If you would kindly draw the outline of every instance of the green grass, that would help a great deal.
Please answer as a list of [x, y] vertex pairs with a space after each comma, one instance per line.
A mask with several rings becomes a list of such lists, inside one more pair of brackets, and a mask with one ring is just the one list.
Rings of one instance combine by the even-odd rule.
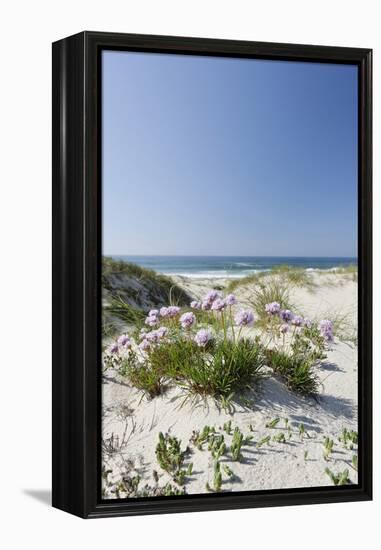
[[258, 284], [262, 278], [268, 275], [268, 272], [261, 272], [254, 274], [250, 275], [237, 279], [230, 280], [228, 285], [227, 288], [228, 292], [232, 292], [236, 290], [237, 288], [251, 284]]
[[318, 388], [318, 378], [313, 369], [314, 362], [310, 355], [305, 355], [291, 354], [284, 351], [274, 350], [268, 350], [267, 354], [268, 360], [268, 364], [276, 374], [280, 375], [285, 382], [288, 388], [293, 391], [302, 395], [316, 395]]
[[227, 288], [230, 293], [240, 287], [249, 285], [260, 285], [263, 281], [264, 278], [270, 282], [274, 276], [278, 278], [280, 284], [286, 287], [302, 287], [307, 288], [312, 291], [316, 286], [310, 274], [303, 268], [297, 268], [286, 265], [280, 265], [272, 267], [271, 271], [265, 271], [246, 276], [239, 279], [235, 279], [230, 281]]
[[273, 302], [278, 302], [282, 309], [288, 309], [293, 310], [294, 308], [290, 296], [290, 287], [286, 283], [274, 278], [265, 282], [260, 282], [257, 287], [253, 289], [250, 297], [247, 301], [255, 311], [257, 318], [261, 321], [267, 320], [268, 316], [265, 308], [266, 304]]
[[[111, 276], [127, 276], [138, 281], [144, 285], [153, 288], [159, 300], [158, 305], [165, 305], [169, 303], [179, 305], [184, 305], [189, 304], [190, 298], [186, 292], [173, 282], [171, 278], [149, 269], [144, 268], [136, 264], [119, 260], [115, 260], [109, 257], [103, 257], [102, 262], [102, 286], [111, 292], [114, 297], [120, 294], [119, 290], [114, 288], [111, 281]], [[132, 293], [126, 287], [126, 293]]]
[[255, 343], [247, 339], [243, 339], [235, 343], [221, 341], [215, 344], [210, 354], [201, 353], [198, 349], [188, 357], [187, 361], [179, 367], [178, 383], [192, 394], [214, 397], [218, 400], [222, 398], [227, 402], [231, 401], [244, 391], [251, 388], [258, 382], [262, 375], [263, 359], [261, 348]]
[[286, 265], [282, 265], [278, 266], [274, 266], [271, 271], [271, 275], [279, 275], [285, 281], [289, 283], [293, 286], [307, 288], [311, 290], [315, 288], [316, 285], [313, 280], [310, 274], [303, 268], [299, 268], [293, 267]]
[[171, 475], [174, 481], [180, 485], [184, 485], [188, 476], [192, 475], [193, 464], [189, 463], [186, 469], [183, 468], [185, 459], [189, 450], [181, 451], [181, 441], [177, 438], [167, 433], [164, 435], [161, 431], [159, 434], [159, 440], [156, 447], [156, 456], [158, 463], [162, 469]]
[[143, 324], [146, 316], [144, 312], [138, 308], [131, 305], [126, 302], [119, 296], [111, 299], [110, 305], [104, 307], [104, 311], [113, 315], [117, 317], [127, 324], [132, 324], [136, 327], [141, 327]]
[[359, 281], [358, 280], [358, 266], [354, 264], [352, 264], [347, 266], [338, 268], [334, 273], [340, 275], [344, 276], [346, 278], [355, 282]]
[[335, 337], [343, 342], [348, 342], [357, 345], [358, 339], [358, 332], [356, 324], [353, 319], [353, 315], [349, 312], [343, 313], [339, 311], [334, 311], [330, 310], [321, 315], [320, 318], [324, 318], [332, 320], [333, 325], [333, 330]]
[[179, 338], [173, 341], [152, 347], [144, 364], [139, 363], [135, 354], [131, 353], [128, 358], [124, 360], [119, 371], [122, 375], [126, 376], [132, 385], [143, 391], [146, 396], [150, 398], [154, 397], [162, 392], [166, 382], [175, 384], [186, 390], [190, 396], [197, 394], [203, 396], [210, 396], [224, 403], [228, 406], [234, 398], [257, 383], [261, 377], [264, 360], [262, 350], [258, 344], [248, 339], [242, 339], [235, 343], [224, 341], [217, 341], [206, 350], [197, 346], [193, 341], [184, 338]]
[[128, 357], [122, 360], [119, 372], [122, 376], [126, 377], [131, 384], [142, 392], [147, 398], [151, 399], [161, 394], [164, 389], [164, 383], [165, 381], [162, 372], [155, 369], [147, 361], [143, 363], [138, 362], [136, 354], [132, 352]]

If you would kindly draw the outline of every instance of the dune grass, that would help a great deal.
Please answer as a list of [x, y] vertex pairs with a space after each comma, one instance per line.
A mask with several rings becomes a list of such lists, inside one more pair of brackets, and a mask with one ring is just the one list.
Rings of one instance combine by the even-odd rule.
[[350, 264], [350, 265], [336, 269], [334, 273], [343, 276], [345, 279], [350, 280], [357, 282], [358, 280], [358, 266], [354, 264]]
[[223, 341], [216, 341], [206, 350], [199, 347], [192, 341], [182, 338], [178, 338], [170, 342], [152, 347], [144, 364], [138, 362], [135, 354], [131, 354], [123, 361], [120, 372], [128, 378], [132, 385], [143, 391], [150, 399], [163, 392], [166, 384], [176, 384], [185, 390], [189, 396], [200, 395], [204, 397], [208, 396], [228, 404], [239, 394], [257, 384], [262, 375], [262, 368], [264, 364], [264, 358], [260, 345], [248, 339], [241, 339], [235, 343]]
[[234, 292], [237, 288], [251, 284], [255, 285], [259, 283], [263, 277], [268, 276], [269, 272], [259, 272], [254, 274], [248, 275], [244, 277], [230, 280], [227, 287], [228, 292]]
[[271, 280], [275, 276], [280, 279], [280, 281], [284, 286], [288, 285], [291, 287], [301, 287], [306, 288], [312, 291], [316, 286], [310, 274], [303, 268], [298, 268], [285, 265], [278, 265], [280, 266], [275, 266], [269, 271], [264, 271], [256, 273], [237, 279], [231, 280], [228, 285], [228, 291], [231, 292], [237, 289], [237, 288], [249, 285], [260, 285], [264, 278]]
[[113, 288], [110, 279], [111, 275], [126, 276], [154, 289], [161, 297], [161, 303], [163, 304], [168, 302], [177, 305], [185, 305], [189, 303], [189, 297], [187, 293], [167, 276], [145, 268], [133, 263], [115, 259], [108, 257], [103, 257], [102, 262], [102, 286], [116, 296], [120, 294], [117, 289]]
[[266, 322], [268, 318], [265, 307], [268, 303], [276, 302], [280, 305], [281, 309], [293, 309], [294, 307], [291, 301], [289, 285], [282, 281], [276, 278], [272, 278], [272, 279], [261, 282], [256, 287], [252, 289], [250, 296], [247, 301], [254, 310], [257, 316], [259, 322]]
[[343, 312], [336, 310], [330, 309], [320, 316], [331, 320], [333, 324], [335, 336], [341, 341], [357, 345], [358, 341], [358, 331], [356, 321], [354, 321], [353, 314], [350, 312]]
[[268, 364], [276, 374], [280, 375], [289, 389], [302, 395], [315, 395], [318, 390], [319, 379], [313, 369], [314, 362], [312, 357], [307, 354], [303, 356], [295, 353], [288, 353], [282, 350], [268, 350], [267, 356], [268, 358]]

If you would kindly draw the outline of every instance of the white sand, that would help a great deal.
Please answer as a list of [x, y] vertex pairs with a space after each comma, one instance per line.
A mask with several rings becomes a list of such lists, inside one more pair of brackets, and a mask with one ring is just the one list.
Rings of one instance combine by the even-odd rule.
[[[126, 469], [141, 476], [141, 484], [155, 485], [153, 470], [158, 471], [160, 487], [172, 479], [161, 470], [156, 460], [155, 453], [159, 432], [169, 432], [180, 439], [185, 450], [193, 430], [201, 430], [205, 424], [219, 428], [228, 420], [232, 420], [232, 427], [238, 426], [244, 434], [253, 436], [253, 441], [243, 447], [243, 462], [232, 462], [228, 456], [221, 457], [221, 464], [228, 464], [236, 476], [230, 480], [223, 474], [222, 491], [233, 491], [325, 486], [333, 484], [324, 470], [327, 466], [336, 473], [348, 468], [351, 481], [357, 483], [357, 472], [350, 466], [354, 451], [348, 450], [337, 440], [343, 428], [357, 430], [357, 349], [354, 344], [336, 339], [318, 371], [321, 387], [318, 400], [301, 397], [289, 391], [281, 381], [272, 376], [263, 381], [255, 395], [248, 396], [255, 402], [250, 409], [238, 404], [231, 415], [218, 409], [212, 400], [198, 402], [196, 406], [187, 403], [182, 406], [184, 396], [179, 388], [172, 388], [165, 394], [150, 401], [141, 398], [141, 393], [130, 387], [113, 370], [107, 371], [103, 385], [103, 436], [105, 440], [113, 436], [125, 441], [120, 451], [104, 455], [105, 466], [113, 471], [109, 478], [116, 482]], [[313, 292], [303, 289], [294, 289], [292, 297], [302, 313], [311, 317], [329, 317], [329, 313], [347, 314], [349, 324], [356, 324], [357, 298], [357, 284], [344, 276], [313, 274], [314, 280], [318, 285]], [[192, 452], [184, 465], [193, 462], [193, 473], [185, 485], [187, 493], [204, 493], [206, 483], [213, 484], [213, 459], [206, 447], [201, 451], [190, 445]], [[177, 282], [196, 298], [216, 284], [225, 285], [226, 281], [177, 278]], [[293, 436], [285, 443], [272, 442], [257, 449], [256, 444], [262, 437], [281, 433], [288, 434], [284, 422], [287, 417]], [[328, 462], [323, 457], [323, 439], [326, 435], [335, 441], [334, 449]], [[250, 288], [245, 290], [239, 288], [234, 292], [242, 300], [250, 296]], [[275, 429], [266, 428], [266, 424], [276, 416], [282, 419]], [[304, 423], [307, 435], [301, 439], [299, 435], [299, 424]], [[223, 432], [228, 445], [232, 438]]]

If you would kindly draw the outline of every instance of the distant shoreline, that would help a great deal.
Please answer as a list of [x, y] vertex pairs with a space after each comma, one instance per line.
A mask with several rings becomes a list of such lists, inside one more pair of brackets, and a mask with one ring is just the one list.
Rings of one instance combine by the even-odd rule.
[[113, 259], [136, 264], [144, 268], [153, 270], [170, 277], [184, 277], [194, 279], [238, 279], [260, 273], [271, 272], [274, 268], [287, 267], [294, 269], [302, 269], [308, 272], [333, 272], [351, 266], [357, 266], [357, 257], [288, 257], [270, 256], [266, 257], [258, 256], [142, 256], [107, 255]]

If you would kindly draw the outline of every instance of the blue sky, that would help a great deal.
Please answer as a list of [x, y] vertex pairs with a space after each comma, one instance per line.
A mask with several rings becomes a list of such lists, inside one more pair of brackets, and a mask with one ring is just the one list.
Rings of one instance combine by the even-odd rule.
[[105, 51], [103, 57], [103, 253], [110, 254], [313, 256], [357, 256], [357, 66], [343, 65], [219, 58]]

